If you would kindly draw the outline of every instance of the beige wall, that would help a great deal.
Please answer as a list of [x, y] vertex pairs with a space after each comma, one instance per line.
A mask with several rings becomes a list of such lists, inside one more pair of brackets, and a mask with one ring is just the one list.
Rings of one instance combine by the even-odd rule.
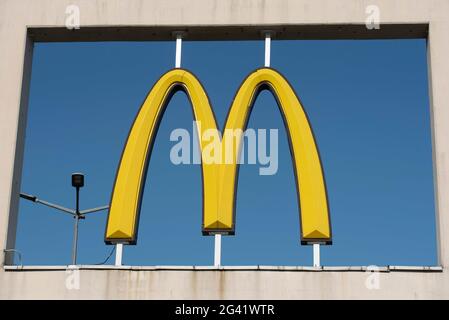
[[[444, 272], [399, 271], [382, 273], [382, 290], [368, 290], [363, 284], [367, 275], [363, 272], [323, 271], [319, 272], [301, 271], [269, 271], [251, 270], [245, 271], [139, 270], [81, 270], [81, 290], [67, 290], [65, 286], [67, 275], [64, 270], [44, 270], [0, 271], [0, 298], [78, 298], [116, 298], [120, 297], [169, 298], [174, 297], [205, 298], [209, 297], [242, 298], [356, 298], [360, 297], [375, 298], [449, 298], [449, 274], [445, 268], [449, 263], [449, 182], [448, 171], [449, 131], [449, 21], [449, 0], [293, 0], [289, 1], [271, 0], [80, 0], [0, 0], [0, 248], [13, 248], [16, 227], [28, 90], [33, 40], [55, 40], [136, 39], [168, 38], [172, 30], [186, 30], [193, 39], [236, 38], [256, 38], [260, 29], [275, 29], [280, 38], [303, 37], [334, 38], [379, 38], [421, 36], [424, 32], [422, 26], [428, 24], [431, 105], [434, 143], [434, 157], [439, 258]], [[64, 27], [66, 17], [65, 10], [68, 4], [77, 4], [81, 11], [81, 30], [68, 32]], [[363, 26], [366, 18], [365, 7], [372, 4], [379, 5], [382, 30], [368, 30]], [[137, 289], [137, 285], [143, 285], [144, 289]]]
[[113, 270], [97, 270], [90, 268], [83, 268], [79, 273], [79, 282], [75, 279], [77, 275], [72, 271], [60, 270], [8, 271], [0, 275], [0, 299], [86, 299], [198, 299], [333, 299], [338, 298], [361, 299], [383, 299], [394, 298], [415, 299], [447, 297], [448, 288], [447, 283], [434, 284], [441, 280], [441, 272], [379, 272], [379, 289], [367, 289], [366, 282], [371, 273], [360, 271], [280, 271], [269, 268], [265, 270], [229, 270], [223, 271], [201, 270], [167, 270], [163, 268], [156, 270], [125, 269]]

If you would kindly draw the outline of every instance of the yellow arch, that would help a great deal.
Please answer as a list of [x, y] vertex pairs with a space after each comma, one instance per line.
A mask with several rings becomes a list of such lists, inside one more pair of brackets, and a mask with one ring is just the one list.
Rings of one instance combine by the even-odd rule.
[[[174, 92], [180, 89], [186, 92], [191, 101], [195, 120], [202, 124], [197, 127], [198, 137], [203, 137], [205, 132], [210, 129], [217, 130], [217, 126], [211, 106], [205, 91], [198, 79], [189, 71], [181, 69], [174, 69], [162, 76], [149, 93], [138, 114], [131, 129], [122, 157], [117, 174], [111, 201], [105, 239], [106, 243], [135, 243], [137, 235], [138, 217], [147, 164], [154, 138], [165, 107]], [[231, 106], [225, 126], [225, 132], [229, 130], [245, 130], [252, 106], [259, 92], [264, 88], [268, 88], [277, 99], [288, 132], [293, 160], [301, 213], [301, 242], [331, 242], [331, 230], [324, 177], [318, 152], [309, 122], [300, 102], [290, 85], [282, 75], [270, 68], [263, 68], [255, 71], [246, 78], [240, 87]], [[242, 136], [228, 136], [223, 134], [221, 146], [224, 161], [227, 143], [232, 143], [232, 163], [208, 163], [203, 159], [202, 165], [203, 185], [203, 233], [207, 234], [219, 232], [233, 234], [235, 222], [235, 190], [237, 175], [237, 162]], [[203, 152], [209, 142], [200, 138], [200, 148]], [[227, 139], [235, 139], [233, 143]]]

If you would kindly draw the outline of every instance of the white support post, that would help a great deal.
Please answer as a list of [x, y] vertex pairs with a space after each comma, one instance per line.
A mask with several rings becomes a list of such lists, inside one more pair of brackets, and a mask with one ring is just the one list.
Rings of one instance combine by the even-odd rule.
[[314, 243], [313, 246], [313, 267], [321, 267], [320, 260], [320, 244], [316, 243]]
[[265, 61], [264, 66], [266, 67], [270, 67], [271, 51], [271, 34], [270, 32], [266, 32], [265, 35]]
[[182, 34], [180, 33], [176, 33], [176, 49], [175, 64], [175, 68], [181, 68], [181, 62], [182, 44]]
[[218, 268], [221, 264], [221, 239], [222, 235], [220, 234], [216, 234], [215, 236], [215, 240], [214, 259], [214, 266]]
[[123, 244], [119, 243], [120, 244], [116, 244], [116, 253], [115, 262], [115, 266], [121, 266], [122, 264], [123, 248]]

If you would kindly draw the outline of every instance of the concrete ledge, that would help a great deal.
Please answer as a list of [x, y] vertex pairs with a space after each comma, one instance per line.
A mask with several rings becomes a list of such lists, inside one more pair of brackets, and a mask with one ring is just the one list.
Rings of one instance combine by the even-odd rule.
[[220, 300], [233, 299], [389, 299], [448, 299], [447, 274], [441, 266], [388, 266], [378, 267], [377, 272], [370, 272], [369, 266], [348, 266], [315, 268], [308, 266], [226, 266], [218, 268], [211, 266], [111, 266], [82, 265], [78, 266], [6, 266], [0, 269], [0, 299], [190, 299], [216, 299]]
[[443, 266], [325, 266], [321, 267], [301, 266], [222, 266], [218, 267], [212, 266], [124, 266], [102, 265], [80, 265], [76, 266], [70, 265], [65, 266], [4, 266], [3, 270], [12, 272], [54, 271], [79, 270], [95, 270], [99, 271], [106, 270], [148, 271], [236, 271], [268, 271], [291, 272], [365, 272], [369, 271], [386, 272], [443, 272]]

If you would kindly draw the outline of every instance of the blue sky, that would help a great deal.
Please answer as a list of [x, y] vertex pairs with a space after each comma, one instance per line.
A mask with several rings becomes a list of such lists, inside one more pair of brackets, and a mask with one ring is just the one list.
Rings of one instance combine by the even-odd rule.
[[[334, 244], [322, 248], [322, 265], [436, 265], [435, 215], [425, 40], [340, 41], [272, 41], [272, 66], [285, 75], [298, 94], [309, 116], [321, 155], [327, 183]], [[108, 204], [119, 159], [131, 124], [146, 94], [159, 77], [174, 66], [175, 42], [92, 43], [39, 43], [35, 46], [22, 183], [22, 191], [72, 208], [74, 204], [74, 191], [70, 184], [70, 173], [80, 171], [86, 173], [86, 185], [81, 192], [81, 209]], [[150, 163], [142, 207], [138, 245], [125, 247], [123, 263], [133, 265], [211, 265], [213, 261], [213, 237], [201, 236], [201, 177], [199, 165], [175, 166], [170, 161], [170, 132], [176, 128], [192, 129], [192, 114], [184, 93], [177, 93], [168, 107], [159, 130]], [[299, 244], [299, 216], [293, 172], [285, 130], [274, 99], [268, 92], [263, 92], [256, 102], [248, 128], [279, 128], [279, 169], [275, 176], [259, 176], [257, 165], [243, 165], [240, 169], [237, 199], [236, 236], [223, 238], [223, 265], [312, 265], [312, 247]], [[233, 97], [241, 81], [253, 70], [263, 65], [264, 41], [218, 42], [193, 42], [183, 41], [182, 65], [198, 76], [208, 93], [221, 129]], [[25, 264], [70, 264], [74, 219], [56, 211], [21, 200], [17, 244]], [[79, 264], [101, 263], [111, 250], [103, 241], [107, 212], [91, 214], [80, 223]]]

